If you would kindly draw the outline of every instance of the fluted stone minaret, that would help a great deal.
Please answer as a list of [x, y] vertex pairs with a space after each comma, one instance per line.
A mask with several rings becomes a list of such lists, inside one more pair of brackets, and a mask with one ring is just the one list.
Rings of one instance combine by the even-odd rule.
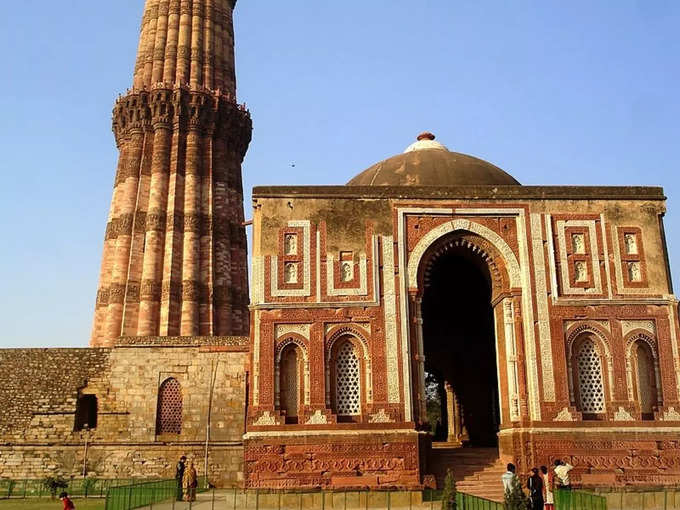
[[132, 88], [116, 102], [113, 113], [113, 128], [120, 153], [105, 239], [91, 346], [112, 346], [120, 336], [143, 336], [244, 335], [248, 334], [247, 249], [243, 218], [241, 164], [251, 138], [251, 122], [248, 112], [235, 101], [233, 10], [237, 0], [146, 0]]

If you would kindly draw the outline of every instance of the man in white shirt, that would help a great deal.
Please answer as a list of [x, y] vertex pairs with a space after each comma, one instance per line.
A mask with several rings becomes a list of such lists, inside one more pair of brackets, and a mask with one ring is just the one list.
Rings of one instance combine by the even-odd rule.
[[505, 493], [509, 493], [512, 489], [513, 481], [516, 477], [515, 473], [516, 469], [515, 465], [510, 462], [507, 466], [507, 470], [501, 477]]
[[558, 459], [559, 460], [555, 460], [555, 466], [554, 471], [557, 479], [556, 482], [556, 486], [565, 489], [570, 489], [570, 478], [569, 473], [573, 468], [573, 466]]

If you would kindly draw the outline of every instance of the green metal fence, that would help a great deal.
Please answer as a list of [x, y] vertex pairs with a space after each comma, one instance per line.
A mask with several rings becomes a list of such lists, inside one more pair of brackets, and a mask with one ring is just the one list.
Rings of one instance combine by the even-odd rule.
[[[106, 498], [105, 510], [128, 510], [148, 506], [165, 501], [173, 501], [177, 499], [180, 494], [177, 482], [175, 479], [162, 480], [136, 483], [128, 485], [109, 488]], [[206, 477], [198, 477], [198, 484], [197, 493], [208, 491]]]
[[664, 489], [654, 488], [628, 488], [625, 492], [620, 490], [612, 489], [598, 489], [594, 491], [599, 495], [606, 498], [608, 510], [680, 510], [680, 489], [676, 488], [668, 488]]
[[605, 497], [592, 493], [576, 490], [569, 490], [559, 489], [554, 492], [555, 510], [607, 510], [607, 501]]
[[[63, 489], [71, 495], [77, 497], [105, 497], [109, 488], [124, 485], [129, 485], [134, 483], [135, 479], [110, 479], [79, 478], [67, 480], [68, 484], [67, 488]], [[0, 479], [0, 499], [15, 498], [33, 498], [46, 497], [50, 496], [50, 492], [41, 479]]]
[[500, 503], [457, 491], [456, 496], [456, 506], [457, 510], [504, 510], [504, 505]]

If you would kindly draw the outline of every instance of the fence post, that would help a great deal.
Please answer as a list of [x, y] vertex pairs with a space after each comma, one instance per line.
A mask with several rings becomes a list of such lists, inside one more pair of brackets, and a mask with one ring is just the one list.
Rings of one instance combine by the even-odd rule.
[[236, 497], [237, 491], [236, 487], [234, 487], [233, 494], [233, 510], [236, 510]]
[[667, 504], [668, 494], [668, 490], [666, 489], [664, 489], [664, 510], [667, 510]]
[[27, 481], [28, 480], [24, 479], [23, 490], [23, 494], [22, 499], [25, 499], [26, 497], [26, 489]]
[[215, 489], [213, 486], [212, 493], [211, 510], [214, 510], [215, 504]]
[[322, 498], [322, 510], [325, 510], [325, 492], [322, 488], [321, 492]]

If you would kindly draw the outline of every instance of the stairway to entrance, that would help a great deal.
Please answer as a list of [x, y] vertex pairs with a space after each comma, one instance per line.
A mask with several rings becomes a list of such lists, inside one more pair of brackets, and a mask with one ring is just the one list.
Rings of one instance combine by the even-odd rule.
[[453, 447], [444, 443], [433, 443], [429, 458], [428, 473], [435, 476], [438, 488], [443, 488], [447, 470], [451, 471], [456, 481], [457, 490], [483, 498], [495, 501], [502, 502], [504, 497], [501, 476], [506, 470], [506, 464], [499, 459], [499, 453], [497, 448], [468, 447]]

